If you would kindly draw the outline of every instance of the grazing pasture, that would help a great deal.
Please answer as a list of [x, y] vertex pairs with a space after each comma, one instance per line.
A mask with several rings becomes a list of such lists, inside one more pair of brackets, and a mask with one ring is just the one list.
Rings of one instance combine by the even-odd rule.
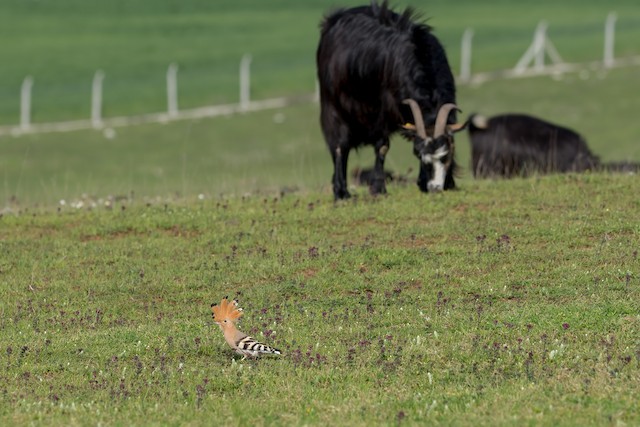
[[[352, 189], [353, 199], [334, 204], [330, 186], [331, 162], [320, 132], [318, 105], [306, 103], [275, 110], [212, 119], [121, 128], [0, 138], [0, 425], [329, 425], [338, 421], [345, 425], [635, 425], [640, 424], [640, 235], [639, 175], [596, 173], [539, 176], [510, 180], [472, 180], [466, 134], [456, 138], [457, 158], [462, 169], [457, 191], [424, 195], [415, 189], [415, 160], [406, 140], [393, 139], [386, 167], [409, 176], [410, 184], [388, 186], [389, 196], [372, 198], [365, 187]], [[328, 2], [283, 0], [228, 2], [156, 0], [122, 1], [69, 0], [50, 2], [7, 0], [0, 2], [3, 65], [0, 69], [0, 124], [17, 123], [19, 84], [26, 73], [34, 75], [34, 121], [73, 119], [88, 114], [88, 91], [95, 68], [105, 70], [105, 116], [164, 110], [164, 71], [171, 60], [180, 63], [180, 106], [235, 102], [237, 62], [245, 51], [254, 54], [254, 96], [260, 98], [307, 93], [313, 89], [318, 24]], [[546, 17], [553, 42], [568, 62], [588, 61], [600, 57], [603, 19], [614, 6], [619, 15], [616, 53], [639, 55], [640, 13], [634, 0], [609, 3], [591, 1], [485, 2], [461, 0], [453, 10], [446, 1], [411, 2], [428, 15], [457, 70], [459, 37], [466, 26], [475, 28], [474, 71], [488, 71], [514, 65], [529, 44], [535, 23]], [[640, 81], [635, 67], [458, 87], [461, 116], [523, 111], [577, 130], [602, 161], [640, 160]], [[283, 351], [282, 357], [243, 361], [229, 349], [211, 317], [210, 304], [237, 295], [245, 312], [240, 329]], [[371, 151], [362, 150], [351, 157], [350, 167], [371, 167]]]
[[[331, 158], [320, 132], [318, 105], [300, 104], [281, 109], [205, 120], [177, 122], [161, 125], [144, 125], [115, 129], [115, 137], [108, 139], [103, 132], [90, 131], [29, 135], [13, 138], [0, 138], [0, 195], [5, 205], [57, 204], [61, 200], [79, 200], [83, 195], [96, 200], [110, 196], [129, 197], [132, 191], [137, 199], [163, 199], [203, 194], [209, 197], [222, 194], [237, 195], [254, 192], [278, 193], [282, 190], [320, 191], [330, 198]], [[526, 112], [565, 125], [584, 135], [592, 151], [604, 161], [626, 160], [640, 161], [640, 126], [635, 117], [640, 108], [640, 98], [634, 96], [640, 89], [637, 68], [630, 67], [611, 71], [605, 74], [591, 73], [586, 80], [573, 73], [558, 81], [547, 77], [490, 82], [478, 87], [459, 87], [459, 103], [463, 110], [461, 120], [474, 111], [490, 115], [508, 111]], [[385, 166], [397, 173], [408, 174], [412, 183], [416, 181], [418, 172], [410, 143], [399, 137], [392, 140]], [[473, 178], [470, 169], [470, 147], [465, 131], [456, 136], [456, 157], [460, 167], [459, 185], [464, 186]], [[373, 166], [372, 149], [365, 148], [351, 154], [350, 168]]]
[[[427, 196], [410, 187], [391, 186], [388, 198], [363, 196], [335, 205], [330, 194], [266, 196], [153, 204], [119, 201], [112, 208], [32, 210], [0, 217], [0, 312], [0, 423], [4, 425], [156, 424], [225, 425], [328, 425], [339, 419], [341, 425], [437, 424], [474, 425], [518, 424], [563, 425], [639, 424], [640, 387], [640, 241], [638, 176], [584, 174], [501, 181], [469, 181], [457, 191]], [[244, 331], [282, 350], [282, 357], [240, 362], [212, 321], [209, 306], [225, 295], [238, 296], [245, 312], [241, 325]]]

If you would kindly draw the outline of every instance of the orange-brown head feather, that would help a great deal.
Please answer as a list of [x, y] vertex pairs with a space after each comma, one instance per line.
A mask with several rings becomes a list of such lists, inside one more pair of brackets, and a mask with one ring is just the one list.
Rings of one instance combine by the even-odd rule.
[[235, 323], [242, 315], [242, 309], [238, 307], [237, 301], [233, 300], [229, 301], [225, 296], [218, 305], [214, 304], [210, 305], [212, 309], [214, 322], [219, 323], [225, 320]]

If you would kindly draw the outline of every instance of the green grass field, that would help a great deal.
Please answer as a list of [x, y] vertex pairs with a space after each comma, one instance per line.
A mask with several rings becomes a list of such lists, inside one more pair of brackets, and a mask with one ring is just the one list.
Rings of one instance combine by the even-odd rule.
[[[146, 205], [125, 200], [107, 208], [32, 211], [0, 217], [0, 276], [2, 280], [0, 311], [0, 423], [4, 425], [426, 425], [635, 425], [640, 423], [640, 317], [638, 176], [584, 174], [521, 180], [471, 182], [458, 191], [426, 196], [412, 186], [391, 186], [389, 197], [362, 197], [335, 205], [328, 194], [265, 196]], [[283, 357], [242, 362], [228, 347], [210, 317], [209, 305], [226, 295], [238, 296], [246, 313], [240, 327], [283, 351]]]
[[[640, 227], [639, 176], [601, 173], [558, 175], [509, 180], [473, 180], [469, 169], [469, 144], [464, 133], [456, 138], [457, 158], [462, 168], [457, 191], [425, 195], [416, 188], [417, 163], [407, 142], [394, 138], [386, 167], [408, 176], [408, 184], [390, 184], [388, 197], [371, 198], [364, 187], [353, 188], [354, 200], [334, 204], [329, 182], [333, 168], [318, 125], [318, 105], [303, 103], [281, 109], [212, 119], [116, 128], [112, 138], [97, 130], [0, 138], [0, 425], [550, 425], [640, 425]], [[260, 98], [308, 93], [313, 89], [317, 22], [332, 2], [287, 0], [227, 2], [161, 0], [109, 1], [68, 0], [53, 2], [6, 0], [1, 3], [0, 124], [17, 123], [19, 87], [24, 74], [34, 75], [34, 121], [86, 118], [91, 77], [96, 68], [105, 69], [105, 116], [164, 110], [164, 74], [169, 61], [180, 63], [180, 106], [189, 107], [237, 100], [236, 65], [245, 51], [254, 54], [254, 96]], [[513, 66], [528, 45], [538, 20], [548, 19], [550, 37], [567, 62], [599, 59], [604, 18], [610, 10], [618, 10], [617, 55], [639, 55], [640, 11], [634, 2], [475, 2], [411, 2], [430, 17], [457, 70], [459, 37], [467, 26], [476, 29], [474, 71], [488, 71]], [[465, 113], [528, 112], [575, 129], [586, 137], [592, 150], [605, 161], [640, 160], [640, 126], [635, 116], [640, 107], [638, 68], [628, 68], [460, 86], [458, 100]], [[208, 309], [226, 295], [238, 296], [245, 313], [240, 329], [283, 350], [283, 357], [244, 362], [228, 348]], [[373, 164], [372, 149], [365, 148], [350, 158], [350, 169]]]

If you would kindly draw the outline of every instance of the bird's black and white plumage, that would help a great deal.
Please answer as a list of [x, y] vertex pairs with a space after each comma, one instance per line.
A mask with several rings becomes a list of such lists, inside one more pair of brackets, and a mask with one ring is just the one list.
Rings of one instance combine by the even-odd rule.
[[[259, 342], [253, 338], [245, 335], [244, 337], [239, 339], [235, 344], [235, 350], [236, 352], [245, 356], [256, 357], [262, 354], [282, 354], [279, 350]], [[238, 333], [244, 335], [239, 330]]]

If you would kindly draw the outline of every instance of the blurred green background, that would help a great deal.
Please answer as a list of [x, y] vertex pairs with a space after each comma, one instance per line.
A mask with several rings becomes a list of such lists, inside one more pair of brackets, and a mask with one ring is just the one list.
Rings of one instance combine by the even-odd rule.
[[[357, 5], [362, 1], [245, 0], [241, 1], [167, 0], [57, 0], [3, 0], [0, 4], [0, 126], [19, 123], [20, 85], [27, 74], [34, 78], [32, 122], [89, 119], [91, 82], [96, 69], [105, 71], [103, 116], [107, 117], [166, 111], [165, 74], [170, 62], [179, 64], [179, 108], [238, 102], [238, 66], [243, 53], [252, 54], [252, 99], [311, 94], [315, 85], [315, 52], [322, 15], [336, 6]], [[0, 137], [0, 173], [2, 177], [2, 200], [29, 203], [48, 203], [85, 194], [98, 196], [134, 192], [145, 196], [273, 190], [285, 187], [326, 188], [332, 167], [318, 127], [318, 105], [302, 104], [279, 110], [222, 118], [117, 129], [113, 139], [94, 131]], [[420, 11], [445, 46], [455, 75], [460, 69], [460, 40], [466, 27], [474, 30], [472, 68], [473, 73], [512, 68], [530, 44], [537, 23], [544, 18], [549, 24], [548, 35], [566, 62], [586, 62], [602, 59], [604, 23], [608, 12], [617, 11], [615, 57], [640, 56], [640, 9], [635, 1], [489, 1], [416, 1], [393, 2], [397, 9], [410, 5]], [[593, 69], [561, 76], [495, 81], [479, 86], [459, 86], [458, 102], [465, 114], [476, 111], [491, 114], [507, 111], [527, 112], [569, 126], [584, 134], [593, 150], [605, 160], [640, 160], [640, 128], [633, 114], [640, 106], [640, 66], [606, 72]], [[403, 140], [396, 141], [388, 165], [399, 173], [417, 165]], [[458, 158], [463, 167], [468, 165], [468, 145], [464, 136], [458, 139]], [[372, 163], [371, 150], [362, 149], [352, 165]]]

